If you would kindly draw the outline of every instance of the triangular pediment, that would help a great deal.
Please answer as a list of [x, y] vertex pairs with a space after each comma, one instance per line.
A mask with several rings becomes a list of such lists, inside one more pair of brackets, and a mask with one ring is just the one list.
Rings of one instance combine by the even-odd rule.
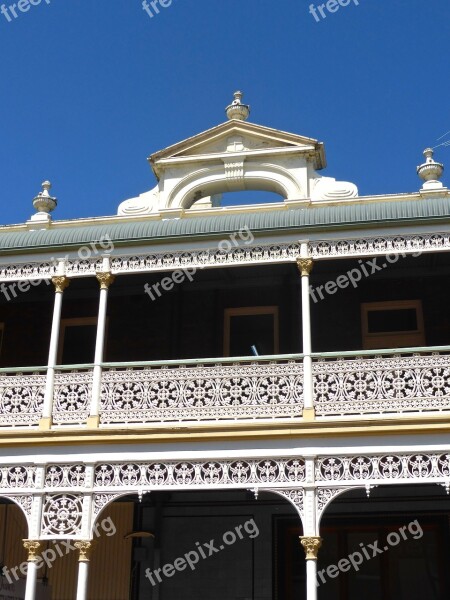
[[314, 139], [238, 120], [231, 120], [171, 146], [150, 156], [149, 160], [154, 166], [162, 159], [179, 159], [213, 155], [220, 155], [228, 153], [264, 150], [303, 149], [312, 149], [323, 156], [323, 147], [321, 143]]

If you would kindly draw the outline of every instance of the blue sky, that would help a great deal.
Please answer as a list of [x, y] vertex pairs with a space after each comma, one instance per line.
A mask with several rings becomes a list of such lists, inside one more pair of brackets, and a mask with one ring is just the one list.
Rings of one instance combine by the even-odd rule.
[[[225, 121], [224, 109], [236, 89], [242, 89], [253, 110], [250, 121], [324, 140], [329, 167], [321, 174], [355, 182], [363, 195], [415, 191], [421, 186], [414, 169], [421, 161], [422, 150], [450, 130], [450, 4], [449, 0], [358, 0], [317, 22], [309, 12], [310, 0], [175, 0], [151, 19], [142, 8], [142, 0], [48, 0], [43, 2], [9, 21], [0, 13], [0, 144], [3, 224], [23, 222], [34, 212], [31, 202], [44, 179], [50, 179], [59, 202], [54, 219], [115, 214], [119, 203], [156, 185], [146, 159], [152, 152]], [[450, 146], [438, 149], [435, 157], [449, 167], [444, 180], [450, 188]]]

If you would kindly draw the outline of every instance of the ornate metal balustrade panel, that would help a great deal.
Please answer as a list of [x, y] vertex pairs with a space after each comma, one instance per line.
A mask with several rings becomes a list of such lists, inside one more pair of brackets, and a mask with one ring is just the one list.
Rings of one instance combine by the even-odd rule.
[[56, 424], [85, 424], [89, 414], [90, 404], [92, 392], [92, 379], [93, 375], [92, 370], [87, 371], [60, 372], [55, 374], [53, 414], [53, 422]]
[[372, 483], [403, 482], [415, 483], [434, 480], [443, 481], [450, 481], [450, 453], [427, 453], [401, 454], [397, 454], [318, 457], [316, 464], [316, 482], [337, 482], [351, 484], [358, 482], [370, 481]]
[[101, 408], [101, 424], [181, 421], [227, 420], [246, 419], [272, 419], [300, 417], [303, 409], [303, 368], [301, 363], [291, 361], [282, 363], [224, 364], [205, 366], [166, 368], [139, 368], [123, 370], [105, 370], [102, 377]]
[[[230, 265], [259, 264], [283, 262], [294, 262], [300, 253], [300, 243], [278, 243], [238, 246], [229, 250], [222, 250], [217, 245], [212, 248], [197, 250], [187, 250], [158, 252], [119, 256], [113, 256], [111, 263], [111, 269], [114, 274], [141, 272], [166, 271], [181, 269], [201, 269], [207, 267], [218, 267]], [[47, 279], [56, 274], [56, 261], [46, 261], [0, 265], [0, 281], [28, 279], [27, 280]], [[71, 277], [92, 276], [102, 267], [102, 260], [97, 257], [89, 258], [81, 258], [73, 257], [66, 260], [67, 275]]]
[[177, 251], [134, 256], [114, 257], [111, 262], [112, 272], [117, 273], [138, 271], [163, 271], [189, 268], [201, 269], [207, 267], [218, 267], [230, 265], [257, 264], [295, 261], [300, 254], [300, 243], [273, 243], [254, 246], [238, 246], [227, 251], [221, 249], [217, 246], [209, 249]]
[[331, 258], [370, 256], [405, 253], [410, 254], [425, 252], [450, 251], [450, 233], [445, 233], [421, 234], [386, 236], [349, 239], [341, 239], [326, 241], [315, 241], [309, 243], [309, 250], [312, 258], [317, 260]]
[[450, 411], [450, 356], [434, 354], [429, 356], [417, 355], [398, 357], [357, 358], [346, 360], [327, 360], [313, 363], [314, 398], [317, 416], [327, 416], [361, 414], [405, 413], [409, 412]]
[[50, 489], [57, 488], [82, 488], [87, 485], [86, 474], [86, 465], [82, 464], [68, 465], [62, 464], [46, 466], [45, 473], [45, 487]]
[[20, 373], [12, 375], [0, 375], [0, 425], [9, 427], [14, 426], [37, 426], [42, 415], [42, 410], [45, 392], [46, 376], [41, 374], [23, 374]]
[[81, 532], [83, 513], [83, 496], [80, 494], [63, 493], [59, 494], [47, 494], [44, 498], [41, 523], [41, 533], [42, 537], [63, 537], [78, 536]]
[[32, 465], [27, 466], [17, 465], [11, 465], [9, 466], [4, 466], [0, 467], [0, 489], [3, 490], [35, 488], [36, 484], [36, 466]]
[[42, 498], [42, 511], [35, 502], [35, 517], [40, 514], [40, 538], [81, 538], [89, 534], [88, 530], [104, 507], [115, 499], [132, 494], [141, 498], [144, 494], [160, 490], [189, 490], [250, 489], [255, 493], [269, 491], [281, 495], [293, 504], [303, 519], [310, 509], [306, 496], [309, 492], [319, 517], [331, 501], [345, 491], [365, 487], [368, 494], [373, 486], [386, 485], [436, 484], [450, 490], [450, 450], [425, 452], [353, 453], [320, 455], [315, 457], [314, 464], [308, 468], [304, 456], [268, 457], [231, 457], [226, 458], [147, 461], [120, 460], [91, 463], [54, 463], [45, 465], [44, 470], [36, 465], [5, 465], [0, 468], [0, 485], [2, 496], [11, 499], [22, 507], [30, 522], [33, 502]]
[[[115, 274], [139, 272], [166, 271], [186, 268], [199, 269], [206, 267], [216, 267], [249, 264], [261, 264], [283, 262], [294, 262], [300, 254], [300, 244], [296, 242], [288, 243], [277, 243], [242, 246], [225, 251], [216, 247], [198, 250], [190, 249], [168, 252], [158, 252], [112, 257], [112, 270]], [[393, 253], [403, 253], [410, 254], [425, 252], [450, 251], [450, 235], [447, 231], [427, 234], [387, 235], [362, 238], [311, 241], [308, 245], [311, 257], [315, 260], [334, 258], [374, 256]], [[48, 279], [56, 273], [56, 260], [48, 260], [39, 262], [15, 263], [0, 265], [0, 281], [7, 281]], [[71, 277], [92, 276], [101, 268], [102, 260], [98, 256], [90, 258], [67, 258], [67, 275]]]
[[276, 484], [284, 487], [305, 481], [305, 464], [303, 458], [272, 458], [270, 459], [234, 459], [202, 461], [167, 461], [139, 463], [112, 463], [98, 464], [95, 469], [94, 480], [94, 489], [101, 491], [107, 489], [121, 488], [126, 490], [129, 486], [135, 489], [178, 487], [199, 488], [223, 486], [228, 487], [240, 487], [249, 485], [264, 486]]

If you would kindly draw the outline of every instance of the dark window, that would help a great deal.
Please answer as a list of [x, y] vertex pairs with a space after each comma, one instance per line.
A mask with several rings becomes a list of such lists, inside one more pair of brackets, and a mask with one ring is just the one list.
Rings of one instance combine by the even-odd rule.
[[233, 316], [230, 320], [230, 356], [246, 356], [252, 353], [250, 347], [255, 346], [259, 355], [274, 354], [274, 317], [270, 314], [261, 315], [251, 315]]
[[415, 331], [418, 329], [417, 312], [415, 308], [408, 309], [378, 310], [368, 312], [368, 333], [394, 332], [401, 331]]
[[62, 339], [62, 347], [60, 364], [88, 364], [92, 363], [94, 359], [96, 335], [97, 328], [96, 323], [85, 323], [83, 324], [65, 324]]

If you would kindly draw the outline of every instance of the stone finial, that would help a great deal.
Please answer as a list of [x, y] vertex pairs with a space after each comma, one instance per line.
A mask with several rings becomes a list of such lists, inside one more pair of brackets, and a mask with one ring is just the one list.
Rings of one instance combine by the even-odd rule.
[[420, 178], [424, 181], [423, 188], [424, 190], [431, 189], [443, 188], [443, 184], [439, 180], [443, 174], [444, 168], [443, 164], [435, 162], [433, 158], [434, 152], [432, 148], [426, 148], [423, 153], [426, 159], [425, 163], [422, 164], [417, 167], [417, 172]]
[[42, 184], [42, 190], [33, 200], [33, 205], [38, 212], [41, 213], [48, 214], [54, 210], [57, 205], [57, 199], [50, 196], [49, 191], [51, 187], [51, 183], [48, 181], [44, 181]]
[[250, 106], [241, 103], [243, 95], [242, 91], [236, 91], [234, 94], [234, 100], [230, 105], [226, 107], [226, 113], [229, 120], [233, 120], [234, 119], [244, 121], [248, 119], [250, 112]]

